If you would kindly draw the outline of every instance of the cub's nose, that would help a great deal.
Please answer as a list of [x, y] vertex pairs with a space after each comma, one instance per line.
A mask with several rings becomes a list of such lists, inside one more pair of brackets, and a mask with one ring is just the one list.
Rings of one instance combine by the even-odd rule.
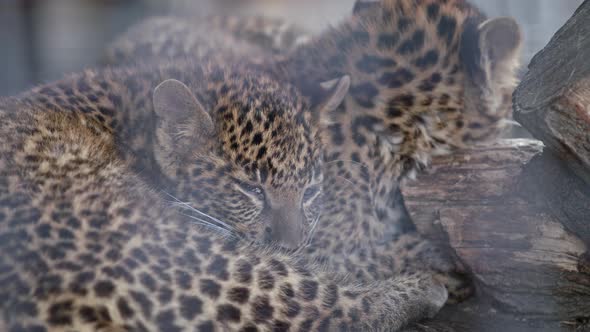
[[268, 233], [267, 239], [279, 245], [288, 249], [295, 249], [302, 243], [304, 235], [303, 233], [304, 217], [302, 212], [297, 209], [279, 208], [271, 211], [270, 216], [270, 222], [266, 230]]

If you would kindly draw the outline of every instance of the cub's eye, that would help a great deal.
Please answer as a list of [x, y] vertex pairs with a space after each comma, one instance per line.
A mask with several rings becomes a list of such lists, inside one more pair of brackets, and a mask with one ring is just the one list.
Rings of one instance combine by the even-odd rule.
[[319, 194], [321, 190], [321, 187], [318, 183], [317, 185], [313, 185], [307, 188], [304, 193], [303, 198], [303, 202], [307, 202], [313, 199]]
[[264, 191], [261, 187], [253, 185], [246, 183], [240, 183], [239, 186], [241, 190], [245, 193], [249, 195], [255, 196], [262, 199], [264, 198]]

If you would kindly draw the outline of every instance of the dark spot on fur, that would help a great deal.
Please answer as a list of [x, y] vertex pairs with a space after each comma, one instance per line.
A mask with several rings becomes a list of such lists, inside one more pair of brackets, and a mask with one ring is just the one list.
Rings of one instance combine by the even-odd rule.
[[418, 29], [420, 30], [415, 31], [411, 38], [404, 41], [399, 47], [397, 51], [400, 54], [404, 55], [414, 53], [422, 49], [424, 45], [425, 39], [425, 35], [424, 30]]
[[36, 231], [37, 235], [41, 238], [49, 238], [51, 235], [51, 231], [52, 229], [50, 225], [45, 223], [43, 223], [36, 227]]
[[185, 319], [189, 320], [193, 320], [196, 316], [202, 312], [202, 301], [198, 297], [190, 296], [186, 296], [184, 295], [179, 297], [180, 309], [180, 313]]
[[217, 299], [219, 297], [220, 293], [221, 287], [218, 283], [213, 280], [209, 279], [204, 279], [200, 281], [200, 290], [206, 295], [213, 299]]
[[287, 306], [284, 312], [289, 318], [293, 318], [295, 317], [300, 313], [301, 309], [300, 305], [295, 301], [291, 300], [292, 301], [288, 301]]
[[133, 317], [134, 313], [133, 309], [130, 307], [128, 301], [123, 298], [119, 298], [117, 302], [117, 307], [120, 314], [122, 318], [127, 319], [129, 319]]
[[338, 293], [338, 286], [334, 284], [329, 284], [331, 285], [328, 285], [324, 292], [324, 297], [322, 303], [323, 307], [328, 309], [333, 307], [335, 305], [339, 298]]
[[226, 321], [239, 322], [241, 317], [241, 313], [239, 309], [236, 307], [230, 304], [226, 304], [222, 305], [217, 306], [217, 320], [222, 321]]
[[403, 113], [400, 108], [395, 105], [388, 105], [387, 110], [387, 116], [390, 118], [397, 118], [402, 116], [403, 114]]
[[236, 266], [235, 276], [238, 282], [245, 283], [249, 283], [252, 279], [252, 272], [253, 268], [251, 264], [245, 261], [241, 260], [236, 264], [237, 268]]
[[378, 95], [379, 92], [375, 86], [369, 82], [365, 82], [355, 86], [351, 87], [350, 92], [352, 96], [358, 104], [362, 106], [367, 108], [371, 108], [375, 106], [374, 102], [374, 98]]
[[442, 76], [438, 73], [434, 73], [431, 77], [421, 82], [421, 83], [418, 87], [421, 91], [426, 92], [430, 92], [432, 91], [436, 88], [437, 84], [441, 82], [442, 78]]
[[115, 289], [115, 285], [111, 282], [106, 280], [102, 280], [102, 281], [97, 282], [94, 287], [94, 290], [97, 297], [108, 297], [112, 295]]
[[412, 21], [409, 19], [405, 17], [401, 17], [398, 21], [398, 30], [403, 33], [404, 32], [408, 29]]
[[145, 272], [144, 272], [139, 276], [139, 280], [141, 284], [151, 291], [154, 292], [156, 291], [156, 282], [153, 277], [149, 274]]
[[260, 323], [264, 322], [268, 322], [272, 318], [273, 314], [273, 308], [270, 304], [270, 302], [267, 296], [259, 296], [254, 299], [252, 306], [252, 314], [254, 318], [255, 322]]
[[301, 292], [301, 296], [304, 300], [308, 301], [312, 301], [313, 300], [317, 297], [318, 289], [318, 284], [316, 281], [310, 280], [303, 280], [300, 285], [299, 291]]
[[172, 290], [170, 288], [166, 287], [160, 287], [160, 288], [157, 295], [158, 300], [160, 304], [164, 305], [168, 303], [172, 300], [173, 295], [174, 295]]
[[355, 41], [361, 45], [365, 45], [369, 43], [370, 39], [369, 33], [366, 31], [361, 30], [357, 30], [352, 33], [352, 35]]
[[273, 322], [272, 331], [275, 332], [284, 332], [289, 331], [290, 325], [289, 323], [282, 321], [275, 321]]
[[242, 130], [241, 135], [239, 136], [243, 137], [249, 134], [253, 131], [253, 126], [251, 121], [249, 119], [246, 124]]
[[377, 46], [378, 48], [384, 50], [388, 50], [393, 49], [399, 40], [399, 36], [396, 34], [382, 34], [378, 37]]
[[263, 146], [259, 148], [256, 158], [256, 160], [259, 160], [263, 158], [266, 154], [267, 150], [266, 146]]
[[92, 323], [92, 322], [96, 322], [98, 320], [98, 316], [96, 312], [92, 307], [86, 306], [81, 306], [79, 310], [78, 309], [79, 314], [82, 319], [83, 322]]
[[435, 50], [429, 50], [424, 56], [419, 58], [414, 61], [414, 64], [421, 69], [425, 70], [437, 64], [439, 57], [439, 53]]
[[390, 88], [399, 88], [406, 84], [410, 82], [415, 78], [414, 74], [407, 69], [403, 68], [395, 72], [387, 72], [382, 75], [379, 79], [379, 83]]
[[257, 327], [253, 325], [247, 325], [238, 332], [257, 332], [259, 331]]
[[209, 265], [206, 269], [206, 272], [211, 275], [215, 276], [218, 278], [222, 280], [226, 280], [229, 278], [229, 274], [227, 270], [227, 259], [222, 256], [218, 255], [216, 255], [212, 262]]
[[192, 280], [192, 278], [190, 274], [186, 272], [181, 270], [177, 270], [175, 274], [176, 280], [177, 285], [182, 289], [183, 289], [187, 290], [191, 288]]
[[242, 287], [234, 287], [227, 292], [227, 296], [230, 301], [235, 302], [241, 304], [243, 304], [247, 302], [249, 298], [249, 292], [248, 288]]
[[360, 14], [364, 12], [373, 8], [378, 8], [380, 4], [379, 2], [374, 1], [370, 2], [364, 1], [356, 1], [353, 8], [353, 14], [356, 15]]
[[65, 301], [57, 302], [51, 305], [48, 310], [48, 321], [50, 325], [59, 326], [67, 325], [72, 324], [73, 311], [73, 304], [71, 300], [67, 300]]
[[213, 322], [211, 321], [205, 321], [198, 326], [197, 329], [198, 332], [211, 332], [215, 331]]
[[259, 132], [255, 134], [252, 139], [252, 144], [254, 145], [258, 145], [262, 143], [263, 138], [262, 133]]
[[153, 305], [150, 299], [143, 293], [138, 292], [134, 291], [130, 291], [130, 295], [135, 302], [141, 307], [143, 315], [146, 317], [150, 317], [153, 307]]
[[258, 284], [261, 289], [266, 290], [272, 290], [274, 287], [274, 283], [275, 281], [273, 275], [267, 270], [260, 270], [258, 274]]
[[410, 94], [404, 94], [391, 99], [389, 103], [390, 105], [394, 105], [401, 106], [405, 108], [410, 108], [414, 106], [415, 100], [415, 96]]
[[284, 263], [281, 262], [275, 259], [270, 260], [271, 270], [278, 275], [282, 277], [286, 277], [288, 276], [288, 272], [287, 268]]
[[427, 10], [427, 15], [429, 20], [431, 21], [435, 21], [437, 20], [439, 16], [440, 8], [438, 4], [437, 3], [433, 3], [433, 4], [428, 5]]
[[331, 319], [332, 318], [328, 317], [324, 319], [323, 319], [318, 326], [318, 331], [322, 332], [326, 332], [330, 330]]
[[21, 314], [32, 316], [36, 316], [38, 313], [37, 305], [35, 303], [27, 301], [19, 301], [15, 303], [14, 302], [12, 308], [9, 309], [13, 312], [15, 312]]
[[437, 32], [440, 37], [446, 39], [447, 45], [450, 45], [453, 40], [454, 35], [456, 30], [457, 24], [456, 20], [452, 17], [444, 15], [440, 19], [437, 28]]
[[157, 314], [155, 318], [157, 326], [158, 326], [158, 330], [162, 331], [173, 332], [180, 332], [183, 330], [175, 324], [176, 318], [173, 310], [167, 310]]

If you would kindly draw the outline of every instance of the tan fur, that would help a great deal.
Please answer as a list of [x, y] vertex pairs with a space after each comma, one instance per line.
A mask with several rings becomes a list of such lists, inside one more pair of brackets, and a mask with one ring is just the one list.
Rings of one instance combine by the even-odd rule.
[[[206, 108], [216, 106], [198, 87], [205, 82], [213, 82], [219, 73], [214, 68], [164, 66], [140, 69], [89, 71], [30, 91], [0, 103], [0, 325], [11, 331], [117, 331], [270, 330], [363, 330], [398, 329], [410, 322], [434, 315], [446, 300], [447, 292], [427, 274], [410, 273], [380, 282], [363, 285], [333, 282], [333, 275], [305, 264], [301, 259], [273, 246], [254, 245], [189, 221], [137, 176], [132, 156], [122, 155], [119, 134], [133, 138], [128, 143], [134, 144], [153, 135], [157, 128], [147, 132], [140, 127], [150, 122], [135, 122], [129, 128], [140, 132], [117, 132], [118, 119], [150, 120], [144, 94], [172, 74], [187, 84]], [[204, 165], [202, 175], [191, 179], [209, 183], [202, 196], [190, 196], [190, 203], [200, 207], [213, 207], [213, 201], [206, 195], [228, 199], [231, 187], [225, 185], [232, 178], [214, 171], [220, 167], [229, 167], [232, 177], [248, 176], [247, 168], [240, 168], [231, 154], [224, 152], [224, 138], [232, 131], [222, 125], [223, 117], [213, 117], [220, 149], [205, 150], [195, 147], [191, 168], [177, 167], [178, 180], [191, 191], [177, 190], [181, 195], [191, 195], [199, 182], [183, 183], [182, 173]], [[279, 99], [286, 107], [283, 116], [309, 116], [288, 88], [268, 94], [269, 99], [254, 98], [259, 101], [290, 95], [292, 99]], [[291, 138], [305, 141], [310, 133], [302, 130], [305, 119], [296, 122], [284, 122], [283, 133], [302, 133]], [[273, 81], [265, 77], [248, 76], [262, 90], [275, 88]], [[257, 108], [263, 120], [277, 108]], [[242, 89], [239, 102], [254, 96]], [[240, 114], [238, 110], [228, 107], [229, 114]], [[235, 84], [249, 82], [243, 75]], [[231, 74], [222, 81], [232, 85]]]
[[[391, 236], [401, 230], [413, 230], [411, 222], [399, 220], [404, 215], [399, 192], [399, 182], [411, 178], [425, 168], [432, 155], [450, 152], [454, 148], [497, 137], [510, 113], [510, 96], [515, 84], [515, 71], [521, 39], [519, 27], [513, 20], [504, 18], [486, 21], [484, 16], [463, 0], [441, 1], [383, 0], [356, 3], [354, 15], [342, 23], [270, 62], [256, 62], [258, 70], [270, 72], [275, 78], [295, 84], [306, 97], [313, 100], [318, 90], [317, 83], [348, 74], [351, 79], [351, 89], [343, 106], [321, 115], [325, 150], [325, 205], [308, 255], [318, 256], [332, 264], [333, 268], [351, 273], [360, 280], [385, 278], [406, 269], [407, 261], [428, 262], [424, 266], [440, 266], [434, 269], [448, 273], [452, 267], [429, 244], [413, 233], [397, 236]], [[138, 39], [137, 35], [127, 35], [121, 39], [127, 41], [127, 58], [132, 59], [140, 53], [132, 49], [135, 41], [148, 40], [152, 48], [156, 49], [169, 40], [166, 29], [160, 29], [158, 39], [153, 39], [146, 33]], [[228, 48], [216, 46], [209, 50], [222, 55], [249, 57], [259, 56], [236, 43]], [[202, 37], [200, 29], [193, 29], [182, 37], [179, 45], [188, 45]], [[397, 244], [406, 242], [425, 250], [415, 253]], [[199, 54], [185, 48], [182, 57], [200, 58]], [[365, 265], [367, 251], [373, 253], [372, 261]], [[153, 53], [147, 59], [158, 59], [161, 55]]]

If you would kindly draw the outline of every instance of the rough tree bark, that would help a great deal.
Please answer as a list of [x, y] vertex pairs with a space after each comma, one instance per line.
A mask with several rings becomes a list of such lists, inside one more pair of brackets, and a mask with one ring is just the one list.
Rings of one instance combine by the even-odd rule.
[[466, 303], [446, 308], [434, 321], [413, 327], [414, 331], [547, 331], [590, 330], [590, 177], [590, 41], [590, 0], [586, 0], [562, 29], [558, 31], [545, 49], [535, 56], [524, 79], [514, 95], [515, 118], [539, 140], [507, 140], [483, 147], [478, 147], [435, 160], [431, 172], [403, 188], [409, 210], [420, 231], [448, 248], [473, 276], [477, 286], [477, 296]]
[[[505, 140], [496, 143], [459, 152], [454, 155], [435, 159], [431, 172], [420, 177], [419, 181], [408, 183], [404, 188], [407, 206], [420, 231], [452, 251], [457, 259], [472, 275], [477, 285], [477, 296], [469, 302], [445, 309], [433, 324], [427, 323], [422, 331], [554, 331], [581, 326], [590, 315], [590, 274], [583, 273], [581, 260], [588, 247], [577, 235], [569, 232], [546, 199], [550, 199], [555, 186], [561, 190], [576, 189], [575, 184], [560, 175], [568, 171], [556, 166], [560, 161], [546, 159], [541, 142], [533, 140]], [[576, 203], [590, 205], [590, 193], [577, 192]]]

